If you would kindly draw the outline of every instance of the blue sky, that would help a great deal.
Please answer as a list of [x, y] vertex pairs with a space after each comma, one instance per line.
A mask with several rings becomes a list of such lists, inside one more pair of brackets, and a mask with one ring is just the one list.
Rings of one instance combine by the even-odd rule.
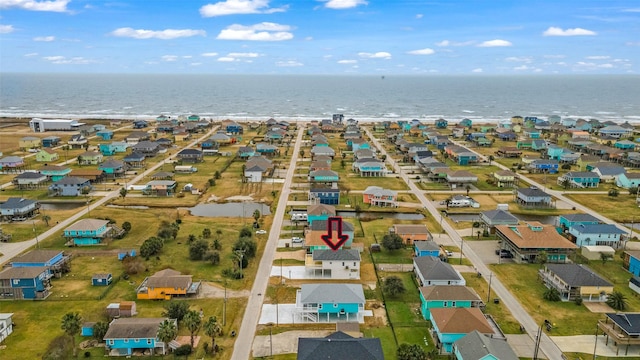
[[287, 0], [235, 0], [213, 1], [179, 0], [0, 0], [0, 72], [148, 73], [279, 74], [378, 74], [637, 74], [640, 70], [640, 0], [540, 0], [536, 1], [476, 0]]

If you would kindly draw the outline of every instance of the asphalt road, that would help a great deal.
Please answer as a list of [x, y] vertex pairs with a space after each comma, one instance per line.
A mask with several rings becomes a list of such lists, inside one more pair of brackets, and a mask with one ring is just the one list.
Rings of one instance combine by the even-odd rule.
[[[88, 207], [84, 207], [75, 214], [53, 226], [43, 233], [39, 234], [32, 239], [15, 243], [0, 243], [0, 266], [8, 262], [14, 257], [20, 254], [31, 247], [36, 246], [39, 241], [42, 241], [67, 227], [92, 210], [115, 198], [119, 197], [121, 186], [114, 190], [106, 193], [102, 198], [89, 205]], [[131, 180], [126, 183], [129, 185], [134, 184], [163, 165], [163, 163], [176, 157], [179, 150], [174, 154], [143, 172]], [[214, 126], [211, 130], [201, 137], [186, 145], [183, 149], [193, 147], [216, 131], [218, 127]]]
[[[413, 192], [426, 209], [430, 212], [435, 219], [441, 219], [441, 223], [445, 231], [461, 250], [467, 259], [469, 259], [479, 272], [486, 275], [482, 277], [487, 281], [491, 272], [487, 266], [475, 252], [468, 246], [464, 246], [463, 241], [456, 230], [446, 221], [442, 221], [442, 215], [434, 205], [424, 196], [424, 192], [416, 186], [414, 182], [410, 180], [407, 174], [402, 170], [391, 156], [387, 156], [387, 161], [408, 185]], [[495, 295], [500, 298], [518, 322], [523, 325], [531, 338], [535, 339], [539, 326], [511, 293], [500, 281], [496, 276], [492, 278], [491, 288]], [[549, 359], [558, 360], [562, 359], [562, 352], [558, 347], [547, 335], [543, 333], [540, 345], [540, 349]], [[371, 133], [368, 129], [364, 130], [381, 153], [386, 155], [386, 151], [380, 143]]]
[[264, 297], [267, 287], [279, 239], [290, 190], [291, 184], [295, 170], [302, 139], [304, 127], [302, 125], [298, 130], [296, 141], [293, 150], [292, 157], [279, 198], [277, 209], [274, 216], [268, 239], [259, 266], [248, 301], [240, 328], [234, 345], [234, 349], [232, 359], [239, 360], [248, 360], [251, 356], [251, 351], [262, 307]]

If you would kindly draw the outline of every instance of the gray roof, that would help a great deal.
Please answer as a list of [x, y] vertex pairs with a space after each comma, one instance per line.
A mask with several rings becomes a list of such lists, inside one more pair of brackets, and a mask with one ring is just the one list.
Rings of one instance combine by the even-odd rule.
[[318, 170], [314, 171], [311, 171], [310, 173], [310, 177], [322, 176], [326, 176], [337, 177], [339, 176], [337, 172], [330, 170]]
[[570, 228], [574, 229], [580, 233], [585, 234], [625, 234], [626, 232], [620, 229], [616, 225], [610, 224], [578, 224]]
[[[314, 220], [312, 223], [310, 228], [315, 231], [320, 230], [327, 230], [327, 220]], [[350, 232], [354, 231], [354, 225], [351, 223], [346, 221], [342, 221], [342, 230], [345, 231], [350, 231]], [[334, 228], [333, 229], [337, 231], [337, 230], [338, 229]]]
[[40, 266], [36, 267], [32, 267], [10, 267], [0, 272], [0, 279], [32, 279], [37, 277], [44, 272], [48, 271], [48, 267]]
[[338, 359], [361, 360], [384, 360], [384, 355], [379, 338], [354, 338], [342, 332], [336, 332], [324, 338], [298, 338], [298, 345], [297, 360], [317, 360]]
[[550, 197], [552, 196], [548, 194], [541, 190], [537, 188], [519, 188], [517, 189], [518, 193], [522, 194], [528, 197]]
[[46, 178], [46, 175], [36, 172], [25, 172], [16, 176], [15, 179], [35, 179]]
[[501, 210], [491, 210], [480, 213], [485, 217], [489, 219], [493, 222], [502, 222], [500, 223], [508, 222], [512, 222], [516, 225], [519, 221], [519, 219], [507, 211]]
[[570, 286], [574, 287], [589, 286], [614, 286], [611, 283], [592, 271], [590, 268], [581, 264], [546, 264], [545, 267], [549, 270], [556, 274], [556, 275]]
[[640, 313], [608, 313], [605, 315], [618, 325], [623, 331], [629, 335], [633, 335], [637, 336], [640, 335]]
[[57, 250], [51, 250], [37, 249], [28, 252], [24, 254], [13, 258], [11, 263], [42, 263], [46, 262], [50, 260], [62, 252], [63, 251]]
[[341, 303], [343, 304], [350, 303], [365, 304], [365, 298], [362, 285], [358, 284], [302, 284], [301, 289], [301, 295], [300, 299], [303, 304], [308, 303]]
[[421, 257], [415, 257], [413, 261], [415, 266], [425, 280], [453, 280], [455, 281], [461, 280], [460, 275], [455, 271], [451, 265], [440, 260], [439, 258], [430, 256], [425, 256]]
[[417, 240], [419, 241], [414, 241], [413, 243], [415, 247], [416, 248], [421, 251], [439, 251], [440, 249], [439, 245], [434, 241], [429, 241]]
[[119, 318], [114, 320], [109, 324], [109, 328], [103, 339], [125, 339], [136, 338], [145, 339], [150, 338], [155, 339], [160, 325], [164, 320], [168, 320], [168, 318]]
[[564, 175], [565, 178], [599, 178], [598, 174], [594, 172], [584, 171], [586, 172], [569, 172]]
[[336, 212], [335, 206], [331, 205], [323, 204], [316, 204], [314, 205], [309, 205], [307, 208], [307, 214], [310, 215], [325, 215], [335, 216]]
[[486, 356], [491, 355], [499, 360], [517, 360], [518, 357], [510, 346], [506, 340], [492, 338], [475, 330], [454, 342], [454, 345], [458, 350], [462, 359], [469, 360], [473, 360], [484, 359]]
[[78, 221], [72, 225], [66, 228], [65, 231], [93, 231], [98, 229], [104, 226], [110, 222], [108, 220], [98, 219], [93, 219], [87, 218], [89, 219], [83, 219]]
[[361, 260], [359, 251], [355, 249], [339, 249], [335, 251], [329, 250], [315, 249], [312, 254], [314, 261], [359, 261]]
[[77, 177], [67, 176], [55, 182], [54, 184], [62, 185], [66, 184], [73, 185], [79, 185], [84, 184], [90, 182], [88, 179], [82, 178]]
[[572, 222], [600, 222], [600, 220], [591, 214], [576, 213], [574, 214], [564, 214], [559, 216], [562, 217], [566, 219], [567, 221]]
[[606, 176], [612, 176], [621, 174], [626, 172], [625, 168], [621, 166], [615, 164], [607, 163], [596, 163], [598, 164], [594, 164], [594, 170], [597, 169], [600, 174]]
[[23, 198], [12, 197], [3, 203], [0, 204], [0, 209], [17, 209], [21, 208], [37, 203], [37, 201]]

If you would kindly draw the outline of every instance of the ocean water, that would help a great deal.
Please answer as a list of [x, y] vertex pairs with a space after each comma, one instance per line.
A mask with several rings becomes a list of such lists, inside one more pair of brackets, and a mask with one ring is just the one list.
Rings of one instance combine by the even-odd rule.
[[173, 116], [195, 114], [211, 119], [262, 120], [270, 118], [300, 121], [330, 118], [333, 113], [343, 113], [345, 117], [363, 121], [398, 119], [419, 119], [427, 122], [442, 117], [453, 122], [466, 118], [478, 121], [496, 122], [516, 115], [545, 117], [553, 115], [604, 120], [640, 122], [640, 75], [560, 75], [512, 76], [392, 76], [248, 75], [185, 75], [77, 74], [6, 74], [0, 74], [0, 117], [89, 118], [118, 119], [152, 119], [161, 114]]

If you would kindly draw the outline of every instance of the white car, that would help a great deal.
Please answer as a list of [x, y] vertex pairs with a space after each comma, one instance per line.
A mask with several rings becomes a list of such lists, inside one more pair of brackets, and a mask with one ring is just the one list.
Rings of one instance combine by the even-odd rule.
[[256, 234], [267, 234], [267, 231], [265, 230], [258, 230], [257, 229]]
[[34, 148], [27, 150], [31, 153], [37, 153], [40, 151], [37, 149], [33, 149]]
[[304, 240], [302, 238], [298, 237], [293, 237], [291, 240], [292, 243], [302, 243]]

